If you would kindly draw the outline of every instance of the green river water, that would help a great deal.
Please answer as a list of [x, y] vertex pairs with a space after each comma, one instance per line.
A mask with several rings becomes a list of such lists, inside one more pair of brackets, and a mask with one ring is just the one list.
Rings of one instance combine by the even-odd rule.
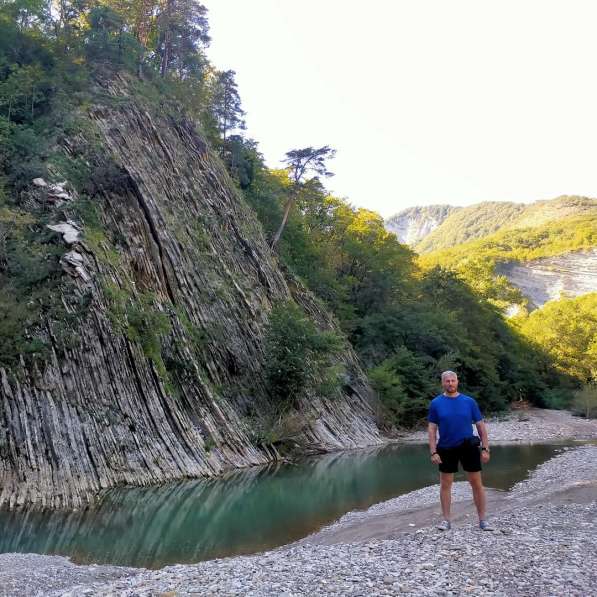
[[[217, 479], [188, 481], [147, 488], [121, 488], [108, 491], [94, 507], [78, 512], [0, 512], [0, 552], [24, 552], [67, 555], [78, 563], [106, 563], [154, 568], [174, 563], [189, 563], [219, 557], [256, 552], [286, 544], [306, 536], [351, 510], [364, 509], [373, 504], [437, 482], [437, 469], [429, 463], [428, 447], [421, 445], [390, 445], [379, 449], [344, 452], [308, 459], [295, 463], [238, 471]], [[486, 486], [506, 490], [527, 476], [530, 471], [562, 449], [562, 445], [493, 446], [492, 459], [483, 472]]]

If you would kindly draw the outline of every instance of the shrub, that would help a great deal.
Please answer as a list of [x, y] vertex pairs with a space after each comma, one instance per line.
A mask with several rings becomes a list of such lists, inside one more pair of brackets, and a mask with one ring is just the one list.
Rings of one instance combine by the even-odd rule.
[[369, 378], [381, 401], [385, 421], [391, 425], [412, 426], [424, 420], [429, 401], [437, 392], [437, 376], [434, 372], [432, 362], [428, 363], [404, 347], [400, 347], [395, 354], [385, 360], [379, 365], [368, 370]]
[[573, 407], [576, 412], [583, 415], [587, 418], [597, 418], [597, 382], [592, 382], [585, 385], [574, 394]]
[[561, 410], [569, 408], [571, 401], [571, 392], [564, 389], [557, 388], [546, 390], [542, 396], [542, 404], [545, 408]]
[[339, 387], [339, 371], [333, 361], [334, 355], [338, 353], [343, 344], [341, 338], [333, 332], [319, 330], [297, 305], [290, 301], [274, 308], [271, 313], [266, 333], [265, 346], [266, 357], [265, 374], [269, 393], [279, 406], [297, 406], [301, 396], [310, 391], [315, 392], [325, 386], [325, 394], [332, 395]]

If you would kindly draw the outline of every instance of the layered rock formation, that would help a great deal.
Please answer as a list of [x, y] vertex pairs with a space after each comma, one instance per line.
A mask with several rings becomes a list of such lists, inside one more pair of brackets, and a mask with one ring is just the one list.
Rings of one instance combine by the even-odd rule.
[[387, 230], [394, 233], [401, 242], [410, 246], [414, 246], [427, 236], [441, 224], [453, 211], [459, 209], [448, 205], [431, 205], [433, 206], [415, 207], [406, 209], [386, 220], [386, 226]]
[[597, 249], [574, 252], [563, 255], [521, 263], [512, 262], [496, 265], [496, 274], [505, 275], [529, 300], [529, 307], [538, 308], [548, 301], [560, 299], [565, 296], [573, 297], [578, 296], [591, 292], [597, 292]]
[[[263, 378], [263, 335], [269, 312], [276, 303], [293, 298], [324, 329], [335, 328], [330, 316], [298, 282], [282, 272], [253, 213], [243, 203], [222, 166], [191, 123], [182, 117], [152, 114], [129, 96], [127, 80], [118, 79], [102, 84], [105, 100], [92, 106], [87, 116], [92, 134], [64, 140], [69, 157], [90, 165], [92, 172], [105, 172], [89, 200], [102, 225], [93, 227], [90, 218], [53, 223], [55, 232], [65, 235], [64, 276], [73, 279], [63, 303], [76, 319], [76, 341], [67, 346], [59, 342], [55, 321], [43, 321], [45, 339], [52, 347], [48, 361], [42, 366], [28, 367], [23, 359], [12, 370], [0, 369], [0, 505], [17, 506], [33, 504], [48, 507], [81, 507], [100, 489], [125, 483], [145, 485], [175, 478], [216, 475], [229, 468], [260, 464], [277, 457], [276, 450], [254, 432], [271, 410]], [[305, 450], [328, 450], [377, 443], [381, 440], [374, 419], [371, 391], [351, 349], [347, 349], [343, 359], [346, 372], [342, 395], [335, 398], [309, 397], [301, 407], [301, 424], [293, 430], [293, 441]]]

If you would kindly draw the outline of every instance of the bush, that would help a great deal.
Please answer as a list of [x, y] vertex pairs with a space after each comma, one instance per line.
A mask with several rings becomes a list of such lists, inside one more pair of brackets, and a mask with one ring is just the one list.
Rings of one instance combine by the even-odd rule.
[[284, 407], [296, 407], [301, 396], [309, 392], [321, 392], [323, 385], [325, 395], [331, 395], [340, 388], [340, 371], [337, 364], [333, 364], [333, 358], [343, 345], [341, 338], [335, 333], [326, 331], [322, 332], [315, 325], [301, 310], [297, 305], [290, 301], [276, 307], [272, 310], [266, 332], [265, 345], [266, 358], [265, 373], [268, 390], [271, 396], [278, 405]]
[[592, 382], [585, 385], [574, 394], [573, 407], [576, 412], [588, 418], [597, 418], [597, 382]]
[[569, 408], [571, 403], [572, 396], [570, 391], [566, 391], [565, 389], [557, 388], [546, 390], [542, 396], [542, 404], [545, 408], [561, 410]]
[[424, 420], [430, 399], [437, 394], [437, 376], [433, 369], [434, 363], [426, 363], [424, 359], [414, 354], [404, 347], [400, 347], [394, 355], [383, 361], [380, 365], [369, 370], [369, 378], [383, 405], [384, 417], [388, 424], [402, 426], [412, 426]]

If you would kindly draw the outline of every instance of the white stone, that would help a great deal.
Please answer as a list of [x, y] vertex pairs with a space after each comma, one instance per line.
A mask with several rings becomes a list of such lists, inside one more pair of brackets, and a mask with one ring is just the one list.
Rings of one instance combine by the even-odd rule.
[[70, 245], [80, 241], [80, 230], [74, 221], [69, 220], [66, 222], [54, 225], [47, 225], [48, 228], [54, 231], [61, 233], [65, 242]]

